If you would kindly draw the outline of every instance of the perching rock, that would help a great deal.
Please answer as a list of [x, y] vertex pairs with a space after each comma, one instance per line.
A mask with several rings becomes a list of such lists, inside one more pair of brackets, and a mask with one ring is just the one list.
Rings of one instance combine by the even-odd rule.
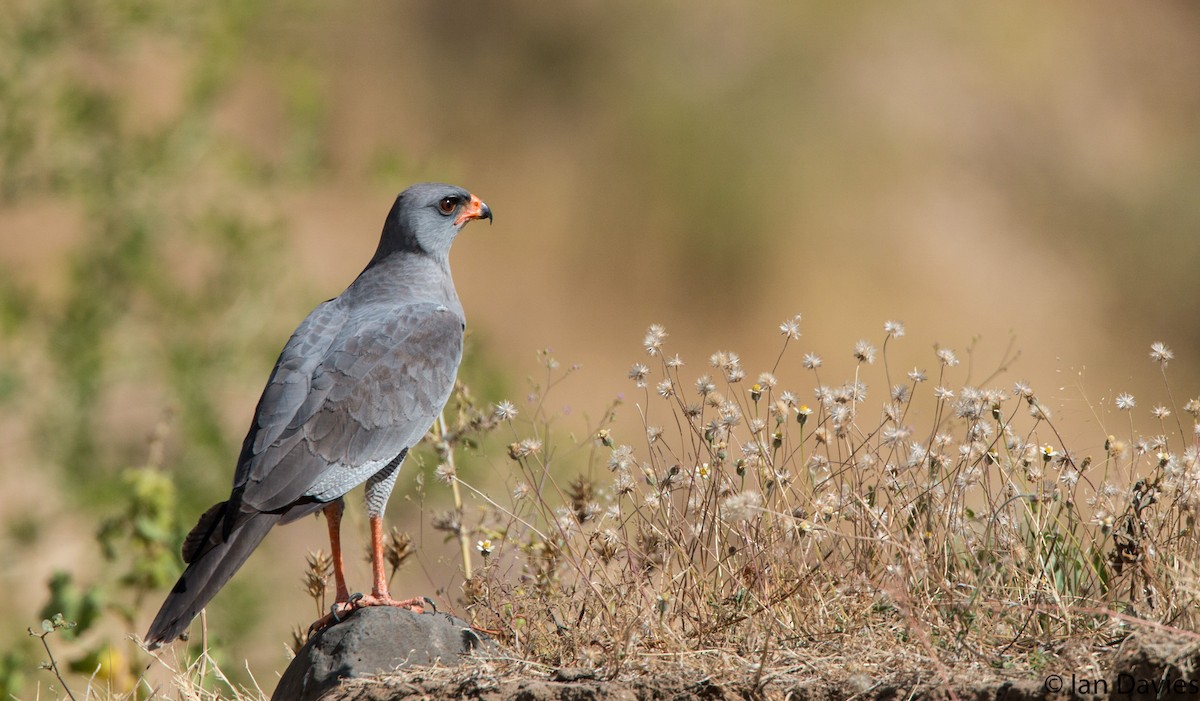
[[402, 668], [439, 664], [448, 666], [457, 665], [463, 656], [477, 650], [487, 652], [499, 649], [491, 639], [473, 630], [465, 621], [444, 613], [416, 614], [406, 609], [384, 606], [358, 609], [344, 621], [316, 635], [302, 648], [283, 674], [272, 696], [272, 701], [314, 701], [338, 684], [341, 679], [372, 676]]

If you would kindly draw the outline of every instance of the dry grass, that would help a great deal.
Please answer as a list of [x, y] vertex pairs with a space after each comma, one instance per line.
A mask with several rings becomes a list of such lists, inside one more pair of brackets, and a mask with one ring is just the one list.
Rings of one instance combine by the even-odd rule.
[[[566, 436], [545, 411], [546, 394], [567, 374], [550, 357], [525, 416], [504, 420], [513, 433], [509, 454], [520, 480], [510, 500], [475, 492], [492, 506], [478, 529], [485, 565], [465, 587], [469, 612], [521, 659], [545, 665], [594, 668], [609, 678], [658, 658], [709, 669], [713, 656], [762, 670], [799, 665], [820, 674], [850, 670], [982, 668], [1032, 673], [1077, 654], [1094, 659], [1140, 624], [1195, 631], [1197, 537], [1194, 529], [1200, 474], [1193, 428], [1200, 402], [1188, 401], [1186, 430], [1178, 407], [1155, 408], [1160, 435], [1108, 436], [1101, 455], [1081, 455], [1059, 431], [1035, 389], [1022, 383], [955, 385], [962, 372], [955, 354], [943, 348], [931, 360], [933, 372], [894, 375], [886, 355], [904, 327], [889, 323], [880, 350], [863, 341], [856, 347], [854, 376], [834, 385], [822, 378], [819, 358], [794, 352], [799, 318], [781, 324], [782, 352], [769, 372], [748, 376], [735, 353], [715, 353], [699, 376], [687, 374], [656, 326], [645, 337], [648, 361], [630, 370], [643, 432], [626, 436], [611, 428], [611, 411], [580, 441]], [[801, 377], [775, 377], [780, 368], [805, 367]], [[790, 390], [807, 384], [811, 409]], [[1153, 354], [1165, 376], [1169, 350]], [[866, 383], [892, 388], [879, 398]], [[584, 455], [585, 467], [563, 470]]]

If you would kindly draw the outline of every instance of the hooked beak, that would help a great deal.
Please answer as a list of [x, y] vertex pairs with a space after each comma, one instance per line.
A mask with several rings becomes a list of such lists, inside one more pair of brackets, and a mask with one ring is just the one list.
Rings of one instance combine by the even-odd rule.
[[460, 226], [472, 219], [486, 219], [491, 223], [493, 219], [492, 213], [488, 205], [472, 194], [470, 200], [455, 220], [455, 225]]

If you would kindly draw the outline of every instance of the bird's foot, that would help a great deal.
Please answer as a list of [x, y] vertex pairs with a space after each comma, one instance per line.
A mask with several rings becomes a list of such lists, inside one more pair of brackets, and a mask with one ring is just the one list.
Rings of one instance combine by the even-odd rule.
[[435, 613], [437, 609], [433, 601], [427, 597], [417, 597], [401, 600], [397, 600], [386, 594], [384, 595], [362, 595], [356, 601], [356, 607], [381, 606], [389, 606], [403, 608], [415, 613], [424, 613], [428, 610]]
[[360, 607], [359, 602], [364, 598], [361, 593], [357, 593], [342, 601], [338, 601], [331, 605], [329, 613], [313, 622], [308, 629], [309, 637], [345, 620], [348, 616]]
[[352, 613], [361, 608], [376, 606], [391, 606], [406, 609], [414, 613], [437, 612], [436, 604], [429, 597], [418, 597], [402, 600], [396, 600], [387, 595], [365, 595], [357, 592], [345, 601], [336, 602], [330, 607], [330, 612], [311, 624], [309, 628], [309, 635], [311, 636], [343, 621]]

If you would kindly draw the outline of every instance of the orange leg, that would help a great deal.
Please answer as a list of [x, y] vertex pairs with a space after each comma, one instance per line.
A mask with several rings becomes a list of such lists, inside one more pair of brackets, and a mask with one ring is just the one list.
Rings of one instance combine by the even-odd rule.
[[316, 621], [310, 627], [310, 633], [323, 630], [343, 620], [356, 609], [369, 606], [394, 606], [408, 609], [416, 613], [421, 613], [433, 603], [421, 597], [397, 601], [391, 598], [388, 588], [383, 550], [383, 526], [381, 517], [373, 516], [369, 518], [371, 537], [371, 554], [373, 578], [372, 594], [368, 596], [357, 594], [350, 596], [345, 580], [340, 539], [340, 524], [343, 510], [342, 503], [328, 505], [324, 510], [328, 523], [337, 590], [337, 599], [329, 613]]
[[336, 587], [336, 597], [335, 602], [339, 603], [348, 601], [350, 597], [345, 578], [343, 557], [340, 540], [340, 528], [344, 506], [342, 500], [332, 503], [323, 510], [327, 520]]
[[371, 535], [371, 554], [373, 577], [372, 596], [359, 598], [356, 602], [359, 606], [394, 606], [408, 609], [416, 613], [422, 613], [428, 604], [426, 600], [420, 597], [397, 601], [390, 596], [385, 570], [385, 558], [383, 552], [383, 529], [382, 516], [370, 516], [369, 520]]
[[383, 600], [390, 600], [387, 581], [384, 570], [383, 537], [382, 516], [371, 516], [369, 520], [371, 539], [371, 546], [373, 581], [372, 595]]

